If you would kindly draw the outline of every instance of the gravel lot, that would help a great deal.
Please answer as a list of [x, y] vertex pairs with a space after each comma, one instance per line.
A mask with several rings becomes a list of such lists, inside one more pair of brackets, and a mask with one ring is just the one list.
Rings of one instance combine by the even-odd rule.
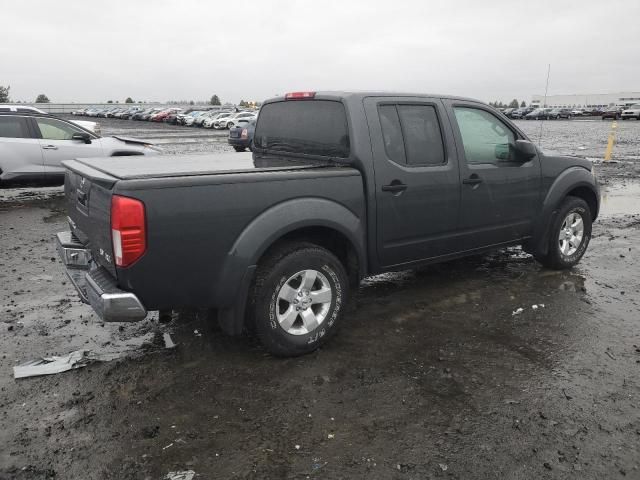
[[[614, 162], [596, 166], [604, 190], [603, 209], [584, 260], [570, 273], [545, 270], [517, 248], [414, 271], [382, 275], [365, 280], [356, 294], [339, 335], [326, 347], [301, 359], [273, 359], [250, 338], [229, 338], [194, 313], [182, 312], [162, 325], [152, 316], [140, 324], [102, 324], [68, 284], [51, 240], [55, 232], [66, 229], [61, 187], [0, 189], [0, 479], [162, 479], [169, 471], [194, 470], [201, 479], [299, 479], [308, 478], [389, 479], [591, 479], [640, 478], [640, 122], [619, 122]], [[157, 124], [101, 119], [104, 135], [115, 133], [152, 140], [172, 152], [227, 151], [225, 133]], [[545, 148], [602, 159], [611, 122], [582, 120], [544, 122], [541, 143]], [[62, 355], [81, 348], [122, 356], [118, 359], [53, 376], [14, 380], [11, 367], [39, 356]], [[522, 128], [537, 141], [541, 123], [521, 121]], [[161, 334], [169, 332], [178, 347], [165, 350]]]

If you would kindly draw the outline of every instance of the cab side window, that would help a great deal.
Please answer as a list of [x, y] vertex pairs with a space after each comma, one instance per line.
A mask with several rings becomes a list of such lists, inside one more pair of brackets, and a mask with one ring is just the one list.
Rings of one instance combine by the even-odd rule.
[[28, 128], [26, 118], [14, 116], [0, 116], [0, 138], [31, 138]]
[[466, 160], [470, 164], [494, 164], [509, 161], [511, 157], [511, 149], [515, 142], [515, 134], [503, 122], [488, 112], [477, 108], [461, 107], [454, 107], [455, 116], [462, 139]]
[[390, 160], [401, 165], [414, 166], [430, 166], [446, 164], [445, 157], [443, 139], [437, 115], [434, 107], [430, 105], [400, 104], [396, 105], [384, 104], [378, 108], [386, 154]]
[[75, 128], [64, 122], [55, 119], [45, 118], [35, 118], [43, 139], [52, 140], [71, 140], [73, 135], [76, 133], [82, 133], [82, 130]]
[[386, 153], [389, 158], [396, 163], [401, 164], [406, 164], [405, 151], [402, 133], [399, 117], [395, 105], [381, 105], [379, 108], [379, 116], [381, 124], [384, 144]]

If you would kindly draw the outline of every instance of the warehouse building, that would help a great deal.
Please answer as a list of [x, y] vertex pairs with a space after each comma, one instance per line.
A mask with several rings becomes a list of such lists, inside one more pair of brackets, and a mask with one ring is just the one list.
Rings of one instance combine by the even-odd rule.
[[532, 95], [531, 106], [536, 107], [567, 108], [591, 108], [615, 106], [628, 106], [633, 104], [640, 103], [640, 92], [618, 92], [620, 93], [594, 94], [551, 95], [546, 96], [546, 103], [544, 95]]

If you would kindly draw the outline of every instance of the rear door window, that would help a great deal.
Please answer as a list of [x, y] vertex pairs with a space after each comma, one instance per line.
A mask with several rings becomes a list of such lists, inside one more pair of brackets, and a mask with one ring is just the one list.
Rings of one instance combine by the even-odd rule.
[[403, 132], [407, 163], [409, 165], [441, 165], [445, 163], [444, 148], [442, 136], [436, 112], [434, 107], [429, 105], [398, 105], [398, 110]]
[[5, 138], [31, 138], [28, 128], [27, 119], [23, 117], [11, 116], [0, 116], [0, 137]]
[[430, 166], [446, 164], [443, 139], [435, 107], [430, 105], [402, 104], [394, 105], [384, 104], [379, 106], [379, 114], [387, 157], [396, 163], [412, 166]]
[[343, 103], [337, 101], [323, 100], [286, 100], [265, 105], [261, 110], [254, 140], [256, 146], [270, 151], [330, 157], [347, 158], [350, 152], [350, 146], [346, 114]]

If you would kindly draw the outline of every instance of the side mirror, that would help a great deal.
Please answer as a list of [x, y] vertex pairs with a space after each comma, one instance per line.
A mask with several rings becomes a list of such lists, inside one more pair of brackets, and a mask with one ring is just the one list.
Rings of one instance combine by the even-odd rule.
[[529, 160], [537, 155], [537, 150], [534, 144], [528, 141], [524, 140], [516, 140], [514, 147], [515, 160], [519, 160], [525, 162]]
[[87, 144], [92, 144], [91, 137], [88, 133], [83, 132], [79, 133], [74, 133], [72, 136], [72, 140], [85, 142], [83, 143]]

